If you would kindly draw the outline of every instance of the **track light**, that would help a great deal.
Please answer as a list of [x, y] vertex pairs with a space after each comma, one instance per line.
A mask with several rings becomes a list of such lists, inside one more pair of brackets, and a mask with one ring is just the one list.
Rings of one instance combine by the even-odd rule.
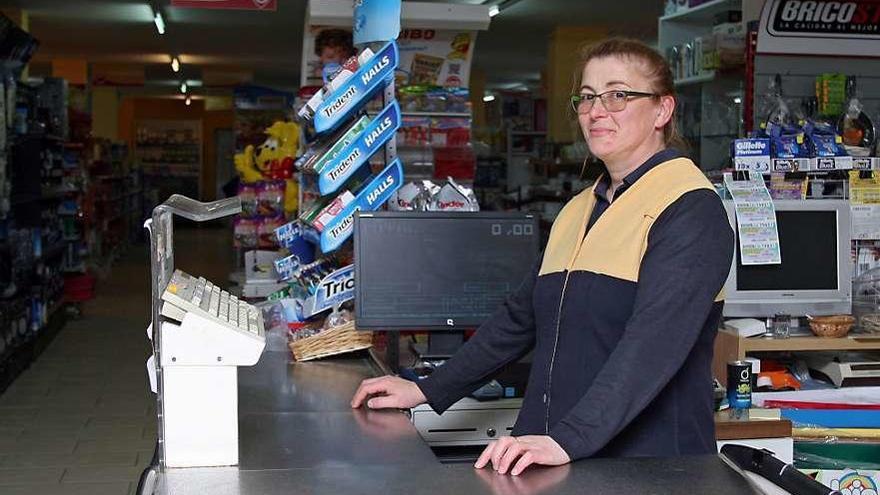
[[176, 57], [172, 57], [171, 64], [172, 71], [176, 73], [179, 72], [180, 68], [180, 63], [178, 58]]
[[184, 94], [186, 94], [188, 89], [187, 85], [185, 82], [180, 84], [180, 92]]
[[154, 12], [154, 22], [157, 30], [160, 35], [165, 35], [165, 23], [162, 15], [160, 11], [156, 9]]
[[489, 12], [488, 13], [490, 17], [494, 17], [500, 13], [500, 9], [498, 5], [494, 5], [489, 8]]
[[491, 94], [488, 94], [483, 97], [483, 101], [486, 102], [491, 102], [495, 100], [495, 96]]

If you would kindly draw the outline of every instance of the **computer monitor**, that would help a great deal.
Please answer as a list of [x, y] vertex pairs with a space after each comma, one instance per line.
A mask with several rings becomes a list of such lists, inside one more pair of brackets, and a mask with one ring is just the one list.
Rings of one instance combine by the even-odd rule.
[[531, 214], [500, 212], [361, 212], [355, 217], [354, 234], [355, 281], [355, 319], [358, 330], [457, 330], [454, 334], [431, 333], [427, 357], [449, 356], [463, 340], [463, 330], [477, 328], [501, 306], [510, 293], [517, 289], [529, 273], [539, 253], [540, 236], [537, 217]]
[[[723, 315], [733, 317], [767, 317], [782, 313], [797, 317], [809, 315], [849, 314], [851, 310], [851, 215], [849, 202], [842, 200], [774, 200], [782, 263], [771, 265], [743, 265], [739, 250], [739, 238], [736, 239], [736, 249], [730, 272], [724, 287], [726, 299]], [[734, 203], [726, 200], [724, 204], [731, 226], [736, 227]]]

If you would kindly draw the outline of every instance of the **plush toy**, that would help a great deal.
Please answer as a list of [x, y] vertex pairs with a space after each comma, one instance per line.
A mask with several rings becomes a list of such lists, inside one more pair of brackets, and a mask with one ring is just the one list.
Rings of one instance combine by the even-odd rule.
[[282, 122], [278, 121], [266, 129], [267, 140], [255, 149], [253, 145], [248, 145], [243, 152], [235, 155], [234, 164], [243, 182], [248, 183], [266, 180], [286, 180], [286, 186], [284, 208], [286, 214], [290, 215], [297, 210], [298, 194], [298, 185], [294, 177], [295, 168], [294, 163], [299, 148], [300, 132], [300, 126], [293, 122]]

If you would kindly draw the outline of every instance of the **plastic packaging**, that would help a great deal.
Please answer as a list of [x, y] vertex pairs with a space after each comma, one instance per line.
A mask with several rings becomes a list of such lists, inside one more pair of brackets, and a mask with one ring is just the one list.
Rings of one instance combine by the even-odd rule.
[[802, 128], [798, 126], [790, 124], [780, 124], [773, 122], [767, 122], [766, 131], [771, 140], [771, 155], [775, 158], [785, 159], [800, 158], [810, 158], [810, 150], [807, 145], [805, 135]]
[[441, 189], [439, 193], [432, 197], [429, 207], [429, 211], [479, 211], [479, 204], [472, 190], [457, 183], [450, 177], [447, 182]]
[[848, 101], [845, 106], [845, 110], [838, 120], [838, 131], [843, 138], [843, 142], [853, 156], [868, 156], [876, 145], [876, 129], [873, 122], [864, 111], [864, 107], [857, 97], [855, 76], [849, 76], [847, 80], [847, 93]]
[[273, 248], [277, 247], [275, 235], [275, 230], [280, 227], [286, 222], [282, 215], [275, 215], [277, 216], [261, 217], [257, 224], [258, 246], [261, 248]]
[[255, 183], [240, 183], [238, 190], [238, 195], [241, 200], [242, 211], [242, 215], [246, 217], [251, 217], [257, 215], [258, 211], [257, 190]]
[[843, 141], [831, 124], [824, 122], [812, 120], [807, 120], [803, 126], [808, 152], [811, 157], [828, 157], [847, 156], [847, 152], [843, 145]]
[[259, 241], [257, 229], [257, 220], [249, 218], [238, 217], [233, 220], [234, 228], [234, 236], [233, 241], [235, 247], [250, 248], [257, 248]]
[[283, 215], [284, 211], [283, 207], [286, 188], [285, 181], [264, 181], [257, 184], [258, 214], [265, 216]]
[[768, 93], [766, 96], [766, 101], [763, 113], [766, 117], [765, 122], [768, 124], [773, 123], [779, 125], [791, 125], [795, 122], [794, 115], [783, 96], [782, 81], [780, 74], [776, 74], [768, 84]]
[[871, 332], [880, 332], [880, 268], [875, 268], [867, 271], [853, 280], [852, 301], [852, 307], [853, 315], [856, 319], [856, 324], [860, 329]]

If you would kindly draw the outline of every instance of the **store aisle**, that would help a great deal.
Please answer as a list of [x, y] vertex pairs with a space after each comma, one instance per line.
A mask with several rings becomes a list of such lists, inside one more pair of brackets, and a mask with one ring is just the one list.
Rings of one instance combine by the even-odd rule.
[[[139, 474], [151, 459], [156, 437], [155, 401], [150, 391], [144, 365], [150, 351], [145, 331], [149, 320], [149, 260], [146, 245], [132, 247], [113, 267], [109, 277], [99, 282], [96, 298], [83, 306], [83, 318], [69, 321], [39, 359], [0, 396], [0, 493], [7, 495], [78, 495], [125, 495], [134, 492]], [[225, 286], [231, 263], [231, 237], [228, 229], [177, 229], [175, 242], [176, 266]]]

